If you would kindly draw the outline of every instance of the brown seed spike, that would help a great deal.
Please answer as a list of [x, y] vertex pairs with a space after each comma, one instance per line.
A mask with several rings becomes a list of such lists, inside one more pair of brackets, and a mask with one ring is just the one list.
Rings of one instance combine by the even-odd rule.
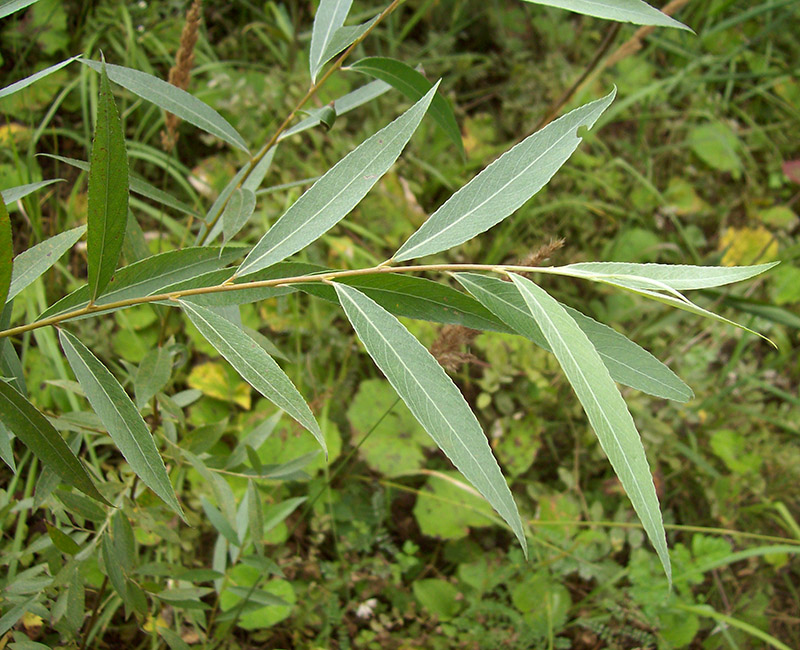
[[477, 358], [469, 352], [462, 352], [461, 347], [472, 342], [480, 332], [460, 325], [445, 325], [440, 331], [439, 335], [430, 348], [431, 353], [441, 366], [447, 370], [454, 372], [463, 364], [478, 362]]

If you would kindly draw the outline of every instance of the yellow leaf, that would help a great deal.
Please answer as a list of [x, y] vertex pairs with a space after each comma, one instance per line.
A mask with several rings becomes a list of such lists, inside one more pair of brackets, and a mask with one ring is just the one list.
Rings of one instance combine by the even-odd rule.
[[719, 241], [719, 250], [725, 251], [721, 263], [726, 266], [748, 265], [758, 263], [763, 263], [775, 260], [778, 255], [778, 244], [772, 234], [762, 226], [752, 228], [728, 228]]
[[41, 617], [30, 612], [26, 612], [21, 618], [21, 622], [26, 631], [35, 630], [42, 627], [43, 621]]
[[199, 390], [209, 397], [228, 402], [232, 402], [240, 406], [245, 410], [249, 410], [251, 405], [251, 390], [249, 385], [240, 379], [233, 369], [220, 363], [209, 362], [196, 366], [191, 372], [187, 381], [190, 387]]

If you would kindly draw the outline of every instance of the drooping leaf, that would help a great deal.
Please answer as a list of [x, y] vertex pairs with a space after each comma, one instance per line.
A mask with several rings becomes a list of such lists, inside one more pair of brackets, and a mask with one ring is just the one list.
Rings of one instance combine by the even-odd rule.
[[606, 280], [610, 282], [635, 288], [653, 290], [653, 282], [642, 282], [639, 278], [656, 281], [678, 291], [717, 287], [752, 278], [776, 266], [780, 262], [774, 262], [750, 266], [720, 266], [716, 267], [705, 266], [625, 263], [614, 262], [601, 262], [597, 263], [577, 263], [557, 268], [567, 273], [575, 271]]
[[546, 184], [571, 155], [582, 140], [577, 134], [578, 127], [591, 127], [615, 98], [616, 88], [607, 96], [572, 111], [530, 136], [498, 158], [447, 200], [403, 245], [393, 257], [394, 261], [405, 261], [446, 250], [471, 239], [498, 223], [520, 207]]
[[97, 107], [97, 119], [92, 149], [88, 185], [87, 251], [88, 263], [88, 277], [90, 301], [94, 301], [104, 290], [115, 271], [121, 251], [127, 222], [128, 200], [128, 164], [122, 125], [110, 88], [104, 66], [101, 73], [100, 94]]
[[[197, 216], [197, 211], [168, 193], [157, 188], [140, 178], [129, 174], [129, 188], [131, 192], [143, 196], [163, 205], [192, 216]], [[46, 157], [54, 159], [87, 172], [91, 169], [88, 162], [68, 157], [51, 154], [38, 154]]]
[[250, 219], [255, 209], [256, 203], [256, 198], [255, 193], [251, 190], [243, 188], [239, 188], [233, 192], [222, 214], [223, 241], [223, 245], [236, 235]]
[[512, 273], [512, 279], [549, 344], [577, 395], [601, 444], [635, 509], [660, 559], [670, 582], [671, 569], [664, 528], [650, 468], [636, 427], [624, 401], [595, 348], [573, 319], [560, 304], [542, 289], [526, 278]]
[[267, 268], [309, 245], [346, 216], [361, 200], [397, 159], [424, 116], [438, 88], [438, 83], [418, 102], [398, 118], [365, 141], [336, 164], [293, 204], [253, 248], [237, 271], [237, 276]]
[[343, 26], [352, 4], [352, 0], [321, 0], [314, 19], [309, 55], [309, 66], [312, 83], [315, 83], [319, 72], [324, 65], [334, 54], [325, 59], [326, 52], [338, 29]]
[[[209, 106], [189, 93], [154, 76], [141, 71], [113, 64], [106, 64], [108, 78], [141, 98], [153, 103], [162, 109], [244, 151], [249, 153], [245, 142], [241, 136], [222, 116]], [[102, 66], [100, 62], [80, 58], [80, 62], [99, 72]]]
[[94, 410], [100, 418], [108, 433], [137, 476], [175, 512], [185, 519], [171, 484], [165, 467], [149, 429], [131, 400], [114, 376], [107, 369], [74, 335], [62, 329], [58, 332], [60, 341], [70, 366]]
[[466, 477], [511, 527], [526, 554], [527, 544], [524, 530], [514, 500], [480, 426], [461, 393], [436, 360], [397, 319], [369, 298], [354, 288], [336, 282], [335, 287], [343, 308], [356, 333], [377, 365], [424, 428], [461, 473]]
[[[665, 365], [644, 349], [614, 330], [568, 307], [562, 305], [592, 343], [615, 381], [658, 397], [684, 402], [693, 396], [691, 389]], [[539, 346], [550, 351], [550, 346], [519, 292], [513, 284], [498, 279], [470, 273], [459, 273], [454, 277], [477, 299], [518, 333], [524, 335]]]
[[[384, 57], [369, 57], [360, 60], [350, 66], [350, 69], [363, 73], [389, 84], [413, 101], [418, 101], [423, 95], [429, 91], [432, 85], [422, 74], [408, 65], [398, 60]], [[431, 115], [447, 136], [457, 147], [461, 156], [465, 159], [465, 154], [460, 130], [449, 102], [443, 95], [437, 94], [431, 104]]]
[[1, 191], [3, 202], [7, 205], [11, 204], [46, 186], [59, 182], [63, 182], [65, 179], [53, 179], [27, 184], [6, 189]]
[[13, 242], [9, 215], [4, 204], [0, 201], [0, 310], [3, 308], [9, 296], [9, 291], [12, 279]]
[[[0, 19], [4, 18], [9, 15], [33, 4], [39, 0], [0, 0]], [[0, 634], [2, 634], [7, 630], [3, 630]]]
[[[199, 247], [170, 251], [152, 256], [124, 267], [117, 272], [104, 294], [95, 301], [96, 307], [123, 300], [133, 299], [160, 293], [165, 289], [179, 282], [222, 268], [241, 255], [239, 251], [230, 247], [222, 253], [218, 247]], [[89, 293], [88, 286], [83, 286], [52, 305], [41, 315], [38, 320], [81, 309], [88, 305]], [[231, 272], [227, 271], [228, 278]]]
[[77, 242], [86, 230], [86, 226], [80, 226], [54, 236], [42, 242], [19, 254], [13, 261], [13, 269], [8, 297], [8, 301], [12, 299], [55, 264], [63, 254]]
[[[391, 89], [390, 85], [377, 80], [360, 87], [335, 100], [333, 108], [338, 117], [382, 95]], [[321, 123], [325, 107], [309, 111], [308, 117], [289, 128], [280, 135], [279, 141], [296, 134], [315, 127]]]
[[523, 0], [530, 3], [554, 7], [568, 10], [573, 12], [605, 19], [642, 25], [650, 25], [679, 28], [690, 31], [692, 30], [678, 21], [670, 17], [641, 0]]
[[0, 421], [24, 443], [39, 459], [65, 482], [104, 504], [108, 503], [97, 490], [82, 463], [72, 452], [50, 422], [18, 392], [7, 382], [0, 380]]
[[315, 437], [327, 454], [327, 449], [324, 437], [309, 407], [289, 378], [267, 352], [242, 330], [230, 321], [207, 308], [188, 301], [179, 301], [182, 308], [195, 326], [214, 347], [236, 370], [250, 385], [296, 420]]

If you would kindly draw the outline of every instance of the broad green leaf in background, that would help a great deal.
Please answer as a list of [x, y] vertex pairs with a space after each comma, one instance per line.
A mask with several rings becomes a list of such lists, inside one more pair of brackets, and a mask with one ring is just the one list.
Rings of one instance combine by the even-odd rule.
[[358, 290], [336, 282], [335, 287], [343, 308], [356, 333], [377, 365], [424, 428], [461, 473], [471, 482], [510, 526], [527, 556], [527, 542], [521, 520], [510, 491], [478, 422], [461, 393], [436, 360], [396, 318]]
[[[239, 133], [215, 110], [189, 93], [154, 76], [141, 71], [113, 64], [106, 64], [108, 78], [141, 98], [151, 102], [164, 110], [244, 151], [249, 153], [245, 142]], [[81, 58], [80, 62], [100, 73], [102, 66], [100, 62]]]
[[222, 215], [223, 241], [223, 245], [233, 238], [250, 219], [255, 209], [256, 203], [256, 197], [254, 191], [244, 188], [239, 188], [234, 191], [226, 206]]
[[361, 200], [397, 159], [425, 115], [438, 87], [438, 82], [424, 97], [399, 117], [365, 141], [336, 164], [293, 204], [267, 232], [251, 251], [237, 271], [236, 276], [266, 268], [301, 250], [317, 239], [347, 215]]
[[110, 88], [104, 66], [101, 71], [100, 94], [97, 107], [97, 119], [92, 149], [88, 185], [87, 245], [89, 296], [91, 303], [103, 292], [115, 271], [121, 251], [127, 222], [128, 200], [128, 164], [122, 125]]
[[55, 264], [61, 256], [77, 242], [86, 230], [86, 226], [79, 227], [63, 232], [42, 242], [19, 254], [14, 260], [10, 288], [7, 300], [12, 299]]
[[24, 443], [39, 459], [65, 482], [104, 504], [108, 503], [97, 490], [82, 463], [71, 451], [64, 440], [49, 421], [18, 392], [7, 382], [0, 380], [0, 421]]
[[[224, 267], [241, 255], [240, 251], [232, 248], [222, 251], [216, 247], [192, 247], [163, 253], [149, 257], [120, 269], [108, 286], [106, 292], [95, 301], [95, 306], [102, 306], [116, 301], [138, 298], [158, 293], [175, 284]], [[40, 316], [39, 320], [67, 312], [84, 308], [88, 305], [89, 295], [88, 286], [83, 286], [52, 305]]]
[[0, 0], [0, 19], [1, 19], [15, 12], [25, 8], [37, 2], [39, 0]]
[[9, 215], [4, 203], [0, 202], [0, 311], [9, 297], [9, 291], [12, 279], [13, 242]]
[[320, 0], [314, 20], [309, 55], [309, 66], [312, 83], [315, 83], [320, 70], [333, 55], [325, 59], [326, 51], [338, 29], [343, 26], [352, 4], [352, 0]]
[[11, 204], [21, 199], [42, 188], [57, 182], [63, 182], [64, 179], [52, 179], [28, 184], [6, 189], [1, 191], [3, 202], [7, 205]]
[[[11, 84], [1, 89], [0, 90], [0, 99], [12, 94], [61, 69], [80, 57], [74, 56], [64, 61], [60, 62], [33, 74], [26, 78]], [[0, 19], [3, 9], [0, 6]]]
[[[594, 346], [615, 381], [658, 397], [686, 402], [693, 396], [691, 389], [665, 365], [647, 351], [614, 330], [568, 307], [564, 307]], [[499, 279], [471, 273], [460, 273], [455, 275], [456, 280], [499, 318], [513, 328], [516, 332], [525, 336], [539, 346], [550, 352], [551, 348], [517, 288], [512, 284]]]
[[578, 263], [556, 268], [557, 272], [563, 271], [567, 273], [574, 271], [581, 273], [581, 277], [597, 276], [614, 283], [633, 288], [652, 290], [654, 288], [651, 282], [636, 281], [639, 278], [660, 282], [672, 289], [680, 291], [710, 288], [734, 283], [754, 277], [776, 266], [780, 262], [774, 262], [750, 266], [712, 267], [706, 266], [652, 264], [642, 264], [618, 262]]
[[267, 352], [240, 328], [222, 316], [207, 308], [188, 301], [180, 301], [181, 306], [194, 325], [213, 346], [237, 371], [244, 379], [264, 396], [295, 419], [315, 437], [327, 454], [327, 449], [324, 437], [311, 411], [305, 401], [286, 374]]
[[549, 344], [577, 395], [601, 444], [635, 509], [660, 559], [668, 578], [671, 583], [671, 568], [664, 529], [651, 471], [636, 427], [624, 401], [595, 348], [573, 319], [560, 304], [542, 289], [526, 278], [510, 273], [512, 279]]
[[70, 366], [94, 410], [100, 418], [108, 433], [137, 476], [183, 519], [185, 518], [174, 492], [165, 467], [149, 429], [131, 400], [114, 376], [107, 369], [74, 335], [62, 329], [58, 332], [60, 341]]
[[555, 7], [599, 18], [642, 25], [651, 25], [667, 27], [673, 27], [691, 31], [691, 29], [641, 0], [523, 0], [529, 3]]
[[[382, 57], [369, 57], [360, 60], [352, 65], [350, 69], [363, 73], [389, 84], [413, 101], [417, 101], [429, 91], [432, 85], [422, 74], [403, 62], [394, 59]], [[465, 159], [465, 153], [460, 129], [457, 123], [450, 103], [443, 95], [437, 94], [432, 101], [430, 111], [433, 118], [452, 142], [457, 146], [460, 154]]]
[[616, 88], [606, 97], [573, 110], [529, 137], [505, 153], [449, 198], [403, 245], [392, 258], [396, 261], [405, 261], [446, 250], [469, 240], [500, 222], [521, 206], [545, 185], [573, 153], [582, 140], [577, 134], [578, 127], [591, 127], [615, 98]]

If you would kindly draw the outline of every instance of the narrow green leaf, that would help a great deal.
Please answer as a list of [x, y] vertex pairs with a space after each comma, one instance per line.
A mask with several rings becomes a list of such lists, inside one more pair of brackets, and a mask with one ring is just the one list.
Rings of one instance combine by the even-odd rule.
[[251, 541], [256, 551], [259, 555], [263, 554], [263, 543], [262, 545], [264, 526], [264, 521], [261, 500], [254, 481], [248, 479], [247, 495], [248, 493], [248, 509], [249, 525]]
[[[562, 305], [592, 343], [615, 381], [652, 395], [685, 403], [693, 396], [691, 389], [665, 365], [647, 351], [614, 330], [568, 307]], [[490, 310], [516, 331], [550, 352], [550, 346], [515, 285], [498, 279], [470, 273], [455, 274], [456, 280]]]
[[[101, 306], [118, 301], [138, 298], [159, 293], [176, 284], [224, 267], [242, 254], [233, 247], [223, 251], [216, 247], [195, 247], [161, 253], [121, 268], [109, 284], [105, 293], [94, 301], [96, 306]], [[84, 308], [89, 304], [89, 288], [85, 285], [55, 303], [39, 316], [38, 320]], [[230, 277], [231, 271], [226, 271], [226, 276]]]
[[[33, 4], [39, 0], [0, 0], [0, 19], [4, 18], [9, 15]], [[4, 634], [6, 630], [3, 630], [0, 635]]]
[[4, 636], [10, 629], [14, 627], [24, 614], [28, 612], [30, 607], [38, 597], [33, 597], [11, 607], [0, 619], [0, 637]]
[[172, 372], [171, 354], [165, 347], [159, 347], [146, 354], [140, 363], [134, 378], [134, 390], [137, 408], [142, 409], [168, 382]]
[[45, 522], [46, 524], [48, 535], [56, 548], [62, 552], [71, 555], [77, 554], [80, 550], [79, 545], [70, 537], [65, 533], [56, 527], [51, 525], [49, 522]]
[[13, 240], [9, 215], [4, 204], [0, 201], [0, 311], [2, 309], [9, 298], [9, 292], [12, 280]]
[[309, 66], [312, 83], [316, 83], [317, 76], [323, 66], [333, 55], [325, 59], [326, 51], [338, 29], [343, 26], [352, 5], [352, 0], [320, 0], [312, 28], [312, 35], [309, 54]]
[[6, 189], [1, 191], [3, 201], [5, 205], [9, 205], [45, 187], [55, 183], [64, 181], [64, 179], [57, 178], [59, 179], [53, 179], [27, 184]]
[[343, 308], [356, 333], [375, 362], [417, 419], [456, 467], [476, 488], [510, 526], [527, 555], [527, 543], [524, 530], [514, 500], [480, 426], [461, 393], [436, 360], [397, 319], [369, 298], [354, 288], [336, 283], [335, 287]]
[[112, 586], [128, 608], [132, 608], [127, 593], [125, 578], [120, 560], [116, 555], [116, 551], [111, 538], [110, 531], [106, 530], [101, 543], [101, 552], [106, 574]]
[[377, 16], [372, 19], [362, 24], [353, 26], [341, 26], [333, 33], [325, 49], [321, 55], [319, 69], [332, 59], [351, 45], [373, 26], [379, 17]]
[[99, 416], [110, 436], [137, 476], [184, 520], [186, 519], [176, 498], [165, 467], [149, 430], [135, 406], [117, 380], [108, 370], [74, 335], [62, 329], [59, 333], [59, 338], [68, 361], [95, 412]]
[[122, 125], [110, 88], [104, 66], [101, 75], [100, 93], [97, 109], [97, 120], [92, 148], [88, 187], [87, 249], [90, 301], [94, 301], [104, 290], [115, 271], [122, 247], [127, 222], [128, 200], [128, 164]]
[[250, 587], [244, 587], [233, 585], [229, 585], [226, 590], [242, 599], [246, 599], [245, 603], [251, 603], [257, 605], [258, 607], [271, 606], [291, 607], [292, 605], [283, 599], [267, 591], [258, 589], [254, 590]]
[[233, 545], [237, 547], [241, 546], [241, 542], [238, 537], [231, 524], [217, 508], [207, 500], [205, 496], [201, 496], [201, 504], [204, 511], [210, 522], [215, 529]]
[[[196, 210], [166, 192], [162, 191], [140, 178], [129, 174], [129, 188], [131, 192], [137, 194], [183, 213], [194, 216], [199, 216]], [[88, 162], [73, 158], [61, 156], [53, 154], [37, 154], [42, 156], [54, 159], [87, 172], [91, 169]]]
[[236, 272], [237, 276], [266, 268], [301, 250], [325, 233], [349, 213], [395, 162], [423, 118], [438, 87], [438, 83], [417, 103], [387, 126], [365, 141], [341, 160], [323, 176], [290, 207], [254, 247]]
[[256, 207], [256, 198], [255, 193], [250, 189], [240, 188], [234, 191], [222, 214], [223, 242], [223, 246], [241, 230], [250, 219]]
[[50, 422], [7, 382], [0, 380], [0, 421], [24, 443], [39, 459], [65, 482], [104, 504], [109, 504], [97, 490], [82, 463], [72, 452]]
[[65, 617], [65, 621], [68, 625], [70, 630], [75, 633], [82, 627], [85, 613], [85, 591], [84, 582], [80, 573], [80, 568], [77, 564], [70, 574]]
[[12, 441], [13, 442], [12, 434], [6, 426], [0, 422], [0, 457], [12, 471], [12, 473], [16, 474], [16, 466], [13, 451]]
[[[432, 84], [419, 72], [408, 65], [395, 59], [380, 57], [369, 57], [360, 60], [350, 66], [350, 69], [363, 73], [389, 84], [413, 101], [417, 101], [430, 90]], [[451, 141], [456, 145], [462, 158], [466, 158], [460, 129], [456, 121], [453, 110], [448, 100], [438, 93], [431, 104], [431, 115]]]
[[512, 279], [549, 344], [577, 395], [601, 444], [635, 509], [661, 561], [668, 578], [671, 583], [671, 569], [664, 528], [650, 468], [636, 427], [624, 401], [595, 348], [573, 319], [559, 303], [531, 281], [519, 275], [511, 274]]
[[[377, 80], [360, 87], [335, 100], [333, 108], [338, 117], [382, 95], [391, 89], [390, 85]], [[309, 111], [309, 117], [299, 122], [282, 133], [279, 137], [279, 141], [296, 134], [318, 126], [321, 122], [326, 107], [323, 107]]]
[[449, 198], [403, 245], [393, 257], [394, 261], [405, 261], [446, 250], [471, 239], [500, 222], [520, 207], [546, 184], [577, 148], [582, 139], [576, 135], [580, 127], [591, 127], [615, 98], [616, 89], [604, 98], [592, 102], [570, 112], [529, 137], [505, 153]]
[[[13, 94], [29, 86], [39, 80], [46, 77], [55, 72], [63, 68], [78, 58], [78, 56], [74, 56], [66, 60], [53, 65], [31, 75], [26, 78], [11, 84], [1, 89], [0, 90], [0, 99]], [[0, 7], [0, 13], [2, 13], [2, 7]]]
[[[113, 64], [106, 64], [108, 78], [141, 98], [151, 102], [168, 112], [242, 150], [249, 153], [246, 143], [241, 136], [222, 116], [209, 106], [189, 93], [154, 76], [141, 71]], [[101, 71], [102, 63], [82, 58], [80, 62], [97, 71]]]
[[267, 352], [241, 329], [228, 320], [209, 309], [188, 301], [180, 301], [181, 306], [194, 325], [220, 354], [225, 358], [250, 385], [296, 420], [315, 437], [327, 454], [327, 450], [324, 437], [311, 411], [305, 401], [286, 374]]
[[54, 265], [66, 251], [70, 249], [80, 238], [86, 230], [86, 226], [80, 226], [54, 236], [42, 242], [19, 254], [14, 260], [10, 287], [8, 296], [8, 300], [12, 299]]
[[568, 274], [577, 271], [581, 276], [606, 280], [633, 288], [653, 290], [652, 282], [642, 282], [641, 278], [662, 283], [672, 289], [679, 290], [690, 290], [717, 287], [745, 280], [756, 276], [776, 266], [780, 262], [774, 262], [750, 266], [704, 266], [601, 262], [597, 263], [580, 263], [557, 267], [556, 271]]
[[282, 522], [307, 500], [307, 497], [293, 497], [271, 505], [264, 511], [264, 531], [269, 532]]
[[614, 21], [634, 23], [640, 25], [650, 25], [676, 28], [693, 31], [683, 24], [658, 10], [641, 0], [523, 0], [530, 3], [560, 8], [577, 13]]

